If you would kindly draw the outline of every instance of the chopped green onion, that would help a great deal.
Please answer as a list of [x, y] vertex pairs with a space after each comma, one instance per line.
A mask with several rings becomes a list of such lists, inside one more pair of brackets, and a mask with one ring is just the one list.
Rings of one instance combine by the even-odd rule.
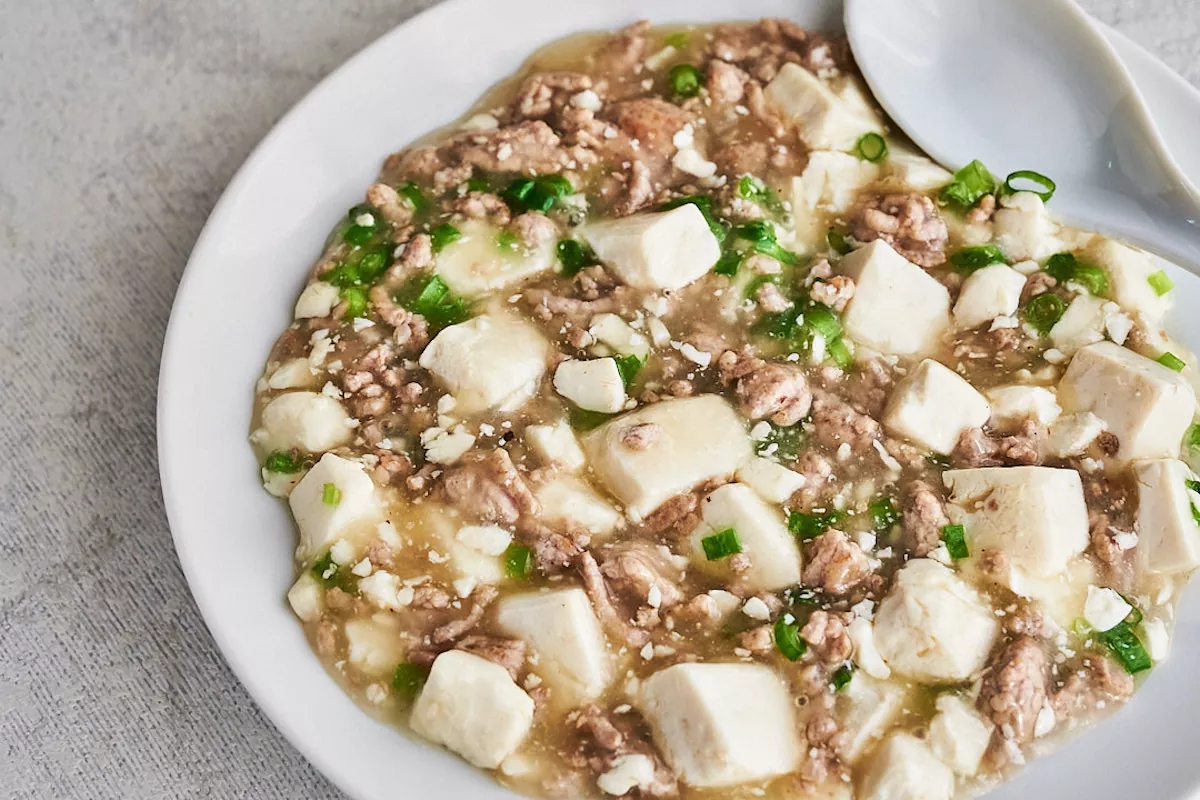
[[755, 250], [760, 253], [776, 259], [782, 263], [793, 266], [799, 264], [799, 256], [778, 245], [774, 227], [770, 222], [763, 220], [756, 220], [734, 228], [734, 233], [738, 238], [748, 241]]
[[952, 183], [942, 188], [939, 194], [940, 201], [946, 205], [952, 205], [964, 210], [970, 210], [984, 197], [996, 191], [996, 179], [980, 161], [975, 160], [954, 174]]
[[424, 686], [429, 674], [429, 668], [415, 664], [401, 663], [395, 669], [392, 680], [392, 686], [395, 692], [403, 699], [408, 702], [412, 701]]
[[1191, 449], [1200, 449], [1200, 424], [1193, 423], [1186, 431], [1184, 437], [1184, 444]]
[[570, 195], [574, 192], [574, 187], [568, 178], [560, 174], [551, 174], [538, 177], [535, 181], [535, 185], [547, 194], [557, 199]]
[[962, 525], [947, 525], [942, 529], [941, 538], [945, 545], [952, 560], [960, 560], [969, 557], [969, 550], [965, 538], [965, 527]]
[[597, 262], [594, 252], [586, 245], [574, 239], [563, 239], [558, 243], [557, 250], [559, 260], [562, 265], [561, 274], [565, 277], [572, 277], [578, 274], [584, 267], [593, 265]]
[[324, 483], [322, 490], [322, 503], [328, 506], [335, 507], [340, 504], [342, 495], [341, 490], [333, 483]]
[[1009, 264], [1008, 260], [1000, 249], [992, 244], [983, 246], [969, 247], [955, 253], [950, 257], [950, 261], [957, 271], [969, 274], [981, 268], [996, 264]]
[[803, 314], [805, 326], [821, 334], [827, 342], [839, 338], [842, 334], [842, 326], [838, 319], [828, 307], [818, 304], [814, 304], [806, 309]]
[[788, 661], [794, 662], [800, 659], [807, 650], [807, 644], [800, 636], [798, 623], [786, 621], [786, 616], [781, 616], [774, 625], [774, 637], [776, 648]]
[[699, 94], [703, 83], [703, 77], [700, 71], [695, 66], [688, 64], [680, 64], [671, 68], [667, 76], [673, 92], [679, 97], [690, 98]]
[[[1010, 194], [1022, 191], [1028, 191], [1038, 195], [1045, 202], [1049, 202], [1056, 191], [1056, 183], [1046, 176], [1031, 170], [1021, 170], [1011, 173], [1006, 179], [1004, 185], [1005, 191]], [[1040, 187], [1042, 191], [1034, 189], [1024, 189], [1014, 186], [1014, 181], [1029, 181]]]
[[1109, 288], [1108, 276], [1103, 269], [1097, 266], [1089, 265], [1079, 265], [1076, 270], [1073, 280], [1087, 288], [1090, 294], [1100, 297], [1107, 295]]
[[388, 269], [390, 258], [389, 248], [381, 246], [373, 246], [362, 251], [358, 258], [357, 265], [358, 280], [360, 284], [367, 285], [373, 284]]
[[853, 247], [848, 238], [840, 232], [831, 229], [827, 234], [827, 243], [832, 251], [841, 255], [847, 255], [853, 251]]
[[405, 183], [397, 189], [398, 194], [406, 200], [415, 211], [420, 212], [428, 205], [428, 202], [419, 186], [411, 181]]
[[853, 676], [853, 670], [851, 664], [845, 664], [833, 673], [831, 680], [835, 692], [842, 690], [845, 686], [849, 684]]
[[474, 176], [466, 182], [466, 188], [468, 192], [486, 193], [491, 190], [490, 183], [487, 178], [480, 176]]
[[783, 205], [777, 194], [760, 180], [750, 175], [745, 175], [739, 180], [738, 192], [741, 197], [748, 199], [774, 213], [780, 213], [783, 209]]
[[712, 269], [715, 274], [731, 277], [735, 277], [739, 270], [744, 255], [734, 250], [727, 250], [721, 256]]
[[366, 316], [369, 308], [369, 297], [366, 290], [360, 287], [347, 287], [339, 290], [339, 296], [346, 303], [347, 307], [344, 317], [347, 321]]
[[1084, 618], [1076, 618], [1073, 622], [1070, 628], [1070, 633], [1080, 639], [1088, 639], [1094, 632], [1089, 623]]
[[1157, 295], [1161, 296], [1166, 294], [1174, 288], [1174, 283], [1165, 271], [1161, 270], [1147, 277], [1148, 282], [1156, 293]]
[[884, 497], [871, 502], [868, 507], [868, 513], [872, 522], [872, 529], [877, 532], [889, 530], [900, 520], [900, 514], [891, 498]]
[[454, 226], [448, 223], [444, 223], [437, 226], [430, 231], [430, 235], [432, 240], [432, 247], [435, 252], [439, 252], [444, 249], [448, 245], [461, 239], [462, 235], [461, 231]]
[[739, 537], [735, 529], [729, 528], [702, 539], [701, 544], [705, 555], [708, 561], [718, 561], [742, 552], [743, 548]]
[[819, 605], [819, 599], [816, 592], [810, 588], [799, 587], [785, 590], [784, 595], [785, 602], [789, 605], [814, 606]]
[[568, 179], [561, 175], [544, 175], [533, 179], [520, 177], [499, 193], [501, 197], [515, 214], [527, 211], [539, 211], [544, 213], [550, 211], [557, 201], [574, 191], [574, 187]]
[[861, 136], [856, 145], [856, 152], [861, 159], [872, 163], [877, 163], [883, 160], [888, 154], [888, 147], [885, 139], [877, 133], [870, 132]]
[[796, 461], [804, 444], [805, 438], [801, 426], [781, 427], [769, 422], [771, 429], [770, 433], [757, 443], [757, 454], [764, 456], [773, 456], [783, 463], [790, 463]]
[[1190, 490], [1194, 492], [1200, 493], [1200, 480], [1190, 479], [1185, 479], [1185, 486]]
[[502, 230], [496, 237], [496, 243], [499, 250], [506, 251], [516, 251], [519, 247], [519, 243], [516, 234], [507, 230]]
[[1025, 319], [1039, 334], [1046, 335], [1062, 317], [1065, 311], [1065, 306], [1062, 300], [1054, 294], [1044, 293], [1033, 298], [1025, 305]]
[[1176, 372], [1182, 372], [1186, 366], [1186, 362], [1181, 359], [1171, 352], [1164, 352], [1156, 361], [1163, 366]]
[[702, 213], [711, 231], [720, 244], [724, 242], [728, 234], [726, 227], [719, 221], [713, 211], [711, 196], [693, 195], [676, 198], [660, 205], [657, 210], [666, 211], [675, 209], [685, 205], [695, 205]]
[[1072, 279], [1078, 267], [1078, 261], [1073, 254], [1064, 252], [1053, 255], [1048, 260], [1045, 266], [1045, 271], [1059, 283], [1064, 283]]
[[1151, 668], [1152, 661], [1143, 645], [1134, 632], [1133, 627], [1127, 621], [1123, 621], [1107, 631], [1097, 633], [1097, 637], [1113, 654], [1129, 674], [1136, 674]]
[[947, 470], [952, 468], [952, 462], [945, 454], [932, 453], [925, 456], [926, 462], [932, 467], [936, 469]]
[[523, 579], [528, 577], [532, 569], [533, 563], [532, 551], [527, 547], [517, 544], [510, 544], [503, 555], [505, 573], [509, 578], [518, 579]]
[[805, 541], [813, 539], [839, 523], [845, 518], [845, 513], [835, 510], [824, 513], [816, 513], [810, 514], [799, 512], [791, 512], [788, 516], [787, 524], [790, 531]]
[[464, 321], [468, 316], [468, 311], [465, 301], [453, 294], [447, 284], [436, 274], [425, 279], [418, 278], [408, 284], [400, 293], [400, 303], [409, 311], [422, 315], [433, 328], [437, 330]]
[[645, 365], [646, 359], [630, 354], [632, 355], [618, 356], [614, 358], [618, 371], [627, 390], [631, 387], [636, 376]]
[[673, 47], [679, 51], [687, 47], [690, 38], [688, 32], [680, 31], [666, 36], [664, 42], [666, 46]]
[[264, 466], [267, 471], [284, 474], [293, 474], [300, 471], [302, 467], [301, 461], [294, 454], [283, 451], [276, 451], [267, 456]]
[[854, 355], [846, 344], [844, 338], [840, 338], [826, 342], [826, 352], [838, 367], [844, 371], [848, 371], [852, 369], [855, 363]]
[[339, 565], [333, 561], [331, 553], [327, 552], [323, 557], [315, 562], [311, 568], [311, 574], [319, 580], [324, 586], [333, 586], [337, 584], [339, 569]]
[[501, 191], [499, 196], [516, 211], [525, 210], [526, 207], [524, 203], [526, 197], [534, 188], [535, 184], [533, 180], [528, 178], [521, 178], [510, 183], [508, 187]]
[[[356, 246], [367, 245], [379, 229], [379, 219], [378, 212], [370, 206], [365, 204], [360, 204], [350, 209], [347, 216], [350, 224], [343, 233], [343, 239], [346, 243]], [[358, 220], [365, 216], [370, 218], [369, 224], [359, 224]]]
[[572, 404], [568, 409], [569, 422], [572, 428], [581, 432], [587, 432], [599, 427], [611, 419], [613, 415], [580, 408]]

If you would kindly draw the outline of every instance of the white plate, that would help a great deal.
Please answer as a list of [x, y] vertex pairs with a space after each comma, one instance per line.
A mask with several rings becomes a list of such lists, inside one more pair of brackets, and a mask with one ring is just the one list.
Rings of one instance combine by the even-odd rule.
[[[284, 508], [262, 490], [247, 437], [254, 385], [274, 339], [291, 321], [290, 309], [328, 232], [370, 183], [385, 156], [420, 135], [457, 117], [494, 82], [513, 72], [538, 45], [589, 28], [613, 28], [647, 16], [656, 23], [719, 20], [730, 17], [787, 16], [807, 27], [829, 31], [840, 29], [839, 0], [744, 0], [733, 7], [725, 0], [605, 0], [585, 3], [556, 0], [452, 0], [416, 17], [364, 50], [319, 85], [279, 123], [237, 174], [214, 211], [193, 252], [176, 299], [164, 347], [159, 390], [159, 457], [165, 503], [180, 560], [207, 626], [237, 675], [271, 720], [306, 757], [347, 793], [362, 800], [512, 797], [490, 779], [447, 753], [410, 741], [394, 730], [371, 720], [349, 700], [316, 661], [283, 599], [293, 576], [294, 531]], [[1189, 604], [1182, 615], [1175, 652], [1126, 710], [1055, 757], [1037, 763], [996, 797], [1018, 797], [1162, 800], [1187, 796], [1200, 782], [1200, 759], [1194, 754], [1200, 726], [1200, 610]], [[1114, 35], [1186, 169], [1200, 180], [1200, 160], [1191, 138], [1200, 127], [1200, 95], [1149, 55]], [[1200, 282], [1176, 270], [1179, 303], [1192, 308], [1200, 299]], [[1200, 350], [1200, 319], [1176, 314], [1177, 333]]]

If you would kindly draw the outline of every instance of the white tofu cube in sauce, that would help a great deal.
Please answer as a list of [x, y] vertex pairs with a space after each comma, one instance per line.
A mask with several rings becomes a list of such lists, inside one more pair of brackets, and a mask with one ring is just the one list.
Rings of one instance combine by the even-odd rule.
[[895, 733], [890, 736], [873, 755], [859, 786], [857, 796], [865, 800], [952, 800], [955, 787], [954, 773], [933, 754], [929, 744], [908, 733]]
[[297, 559], [303, 563], [314, 559], [337, 540], [345, 536], [357, 527], [363, 530], [382, 519], [384, 511], [372, 480], [365, 472], [361, 464], [327, 453], [321, 459], [294, 488], [288, 498], [290, 507], [300, 532], [300, 543], [297, 549]]
[[765, 90], [765, 98], [785, 119], [796, 127], [803, 143], [813, 150], [851, 150], [862, 136], [869, 132], [881, 133], [882, 129], [878, 121], [862, 109], [841, 99], [818, 77], [797, 64], [785, 63]]
[[712, 559], [704, 540], [732, 530], [741, 549], [741, 555], [749, 564], [739, 566], [737, 574], [751, 589], [772, 591], [798, 584], [801, 576], [801, 555], [794, 536], [789, 532], [781, 513], [769, 505], [751, 488], [743, 484], [733, 483], [721, 487], [704, 498], [700, 505], [701, 523], [690, 535], [690, 549], [693, 562], [699, 569], [730, 575], [731, 568], [727, 558]]
[[474, 299], [502, 291], [550, 269], [555, 265], [557, 258], [555, 250], [556, 241], [552, 238], [532, 249], [517, 243], [510, 247], [497, 244], [502, 230], [486, 223], [471, 221], [461, 227], [462, 238], [447, 245], [437, 256], [436, 273], [454, 293], [463, 298]]
[[535, 394], [547, 367], [549, 344], [531, 323], [503, 315], [486, 315], [443, 329], [420, 355], [420, 365], [431, 372], [437, 380], [456, 400], [455, 413], [469, 414], [494, 409], [504, 411], [516, 410]]
[[668, 211], [635, 215], [621, 220], [588, 224], [581, 232], [599, 258], [625, 283], [642, 290], [673, 290], [685, 287], [709, 271], [721, 256], [720, 246], [700, 209], [691, 203]]
[[883, 422], [891, 432], [904, 437], [925, 449], [944, 454], [953, 451], [963, 431], [984, 425], [992, 414], [986, 398], [960, 376], [939, 362], [927, 359], [919, 364], [897, 387], [884, 414]]
[[978, 269], [965, 280], [953, 309], [954, 323], [957, 328], [967, 330], [975, 328], [985, 323], [991, 323], [995, 318], [1014, 314], [1019, 307], [1021, 295], [1027, 279], [1024, 275], [1004, 264], [995, 264]]
[[884, 241], [876, 241], [856, 250], [842, 261], [840, 270], [856, 282], [856, 291], [846, 310], [843, 320], [846, 335], [853, 340], [885, 354], [915, 356], [935, 352], [951, 326], [949, 293], [945, 287], [925, 271], [907, 260]]
[[1138, 554], [1142, 568], [1150, 572], [1172, 574], [1189, 572], [1200, 566], [1200, 528], [1197, 524], [1194, 508], [1200, 503], [1187, 483], [1197, 480], [1187, 465], [1177, 459], [1152, 459], [1136, 462], [1134, 466], [1138, 492]]

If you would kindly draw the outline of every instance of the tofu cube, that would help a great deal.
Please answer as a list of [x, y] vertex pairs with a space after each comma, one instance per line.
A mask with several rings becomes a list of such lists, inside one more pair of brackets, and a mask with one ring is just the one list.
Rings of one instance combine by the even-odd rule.
[[990, 742], [994, 727], [992, 723], [981, 716], [968, 701], [957, 695], [943, 694], [936, 701], [937, 714], [930, 724], [927, 740], [935, 756], [959, 775], [972, 776], [978, 772], [979, 766]]
[[650, 352], [650, 345], [646, 338], [618, 315], [607, 313], [594, 316], [588, 331], [600, 346], [608, 351], [601, 354], [606, 356], [610, 352], [625, 356], [635, 356], [641, 359], [647, 358]]
[[1031, 192], [1020, 192], [1000, 198], [1000, 206], [994, 215], [994, 231], [997, 244], [1012, 261], [1016, 262], [1029, 260], [1042, 261], [1063, 249], [1063, 242], [1058, 238], [1059, 226], [1051, 220], [1041, 197]]
[[973, 329], [985, 323], [989, 323], [997, 317], [1013, 315], [1018, 310], [1022, 291], [1027, 280], [1025, 276], [1005, 264], [994, 264], [975, 271], [965, 280], [953, 311], [955, 326], [962, 330]]
[[1170, 295], [1158, 295], [1149, 282], [1149, 277], [1161, 270], [1161, 265], [1146, 253], [1103, 237], [1097, 237], [1080, 256], [1082, 261], [1101, 267], [1108, 274], [1111, 297], [1128, 312], [1140, 314], [1154, 325], [1160, 324], [1170, 305]]
[[509, 411], [517, 409], [535, 394], [547, 367], [550, 345], [533, 325], [513, 317], [490, 313], [447, 328], [439, 333], [421, 354], [419, 361], [456, 399], [456, 413], [471, 414], [490, 410]]
[[861, 673], [856, 675], [837, 697], [837, 712], [842, 723], [834, 741], [837, 753], [847, 764], [854, 764], [878, 742], [892, 727], [909, 704], [912, 693], [906, 685], [893, 681], [879, 680]]
[[275, 390], [296, 389], [310, 389], [319, 387], [320, 379], [318, 372], [311, 368], [308, 358], [294, 358], [284, 362], [272, 373], [267, 381], [268, 388]]
[[1123, 459], [1173, 458], [1178, 455], [1183, 434], [1191, 423], [1196, 403], [1194, 390], [1181, 375], [1153, 361], [1110, 342], [1102, 342], [1081, 349], [1071, 362], [1058, 388], [1058, 400], [1066, 412], [1090, 411], [1101, 418], [1118, 438], [1120, 445], [1118, 456]]
[[1084, 551], [1089, 541], [1087, 512], [1080, 477], [1076, 470], [1041, 467], [1004, 467], [945, 471], [943, 480], [950, 493], [950, 516], [953, 522], [965, 525], [968, 548], [974, 557], [984, 550], [996, 550], [1003, 553], [1009, 565], [1029, 576], [1037, 578], [1055, 576], [1065, 571], [1069, 562]]
[[954, 796], [955, 774], [934, 755], [929, 745], [909, 733], [898, 732], [891, 735], [876, 752], [862, 775], [856, 796], [862, 800], [950, 800]]
[[1070, 355], [1082, 348], [1105, 340], [1105, 309], [1106, 301], [1088, 294], [1080, 294], [1072, 300], [1062, 317], [1048, 333], [1054, 346], [1065, 354]]
[[364, 675], [371, 677], [389, 676], [404, 657], [403, 637], [394, 617], [381, 613], [369, 618], [356, 618], [348, 620], [343, 627], [347, 643], [347, 660], [357, 670]]
[[[663, 401], [613, 420], [588, 435], [583, 444], [596, 475], [605, 487], [626, 506], [626, 512], [635, 521], [639, 521], [667, 500], [708, 480], [732, 475], [753, 456], [753, 449], [744, 423], [727, 401], [714, 394]], [[648, 445], [634, 447], [625, 441], [631, 428], [653, 424], [655, 433]]]
[[1031, 420], [1043, 426], [1049, 426], [1057, 420], [1062, 412], [1054, 390], [1039, 386], [1019, 385], [1011, 385], [991, 388], [985, 391], [991, 410], [990, 427], [1000, 432], [1008, 433], [1019, 429], [1024, 422]]
[[1134, 467], [1139, 493], [1138, 516], [1138, 544], [1137, 551], [1141, 567], [1147, 572], [1173, 574], [1190, 572], [1200, 566], [1200, 530], [1193, 518], [1192, 507], [1194, 501], [1184, 481], [1195, 478], [1185, 463], [1174, 459], [1156, 459], [1137, 462]]
[[802, 174], [792, 180], [792, 203], [794, 215], [822, 211], [841, 213], [850, 209], [862, 188], [874, 182], [879, 176], [880, 168], [876, 165], [844, 152], [830, 151], [814, 151], [809, 154], [809, 159]]
[[574, 472], [583, 468], [587, 462], [574, 432], [566, 420], [560, 420], [552, 425], [531, 425], [525, 429], [525, 437], [533, 452], [546, 464]]
[[499, 626], [509, 634], [526, 641], [539, 657], [538, 672], [553, 688], [556, 701], [572, 707], [602, 695], [614, 677], [607, 643], [587, 595], [581, 588], [571, 588], [553, 591], [529, 593], [506, 597], [499, 605], [496, 618]]
[[763, 780], [791, 772], [799, 766], [802, 750], [797, 731], [793, 699], [783, 681], [767, 666], [740, 663], [682, 663], [657, 672], [642, 684], [639, 707], [653, 730], [654, 738], [668, 763], [684, 783], [697, 788], [726, 786]]
[[854, 251], [840, 262], [842, 271], [856, 282], [856, 294], [847, 307], [843, 321], [846, 334], [855, 341], [885, 354], [914, 356], [935, 351], [950, 327], [950, 297], [946, 288], [922, 269], [901, 256], [888, 244], [880, 239]]
[[580, 234], [592, 247], [598, 258], [625, 283], [639, 290], [673, 290], [682, 288], [708, 272], [720, 258], [721, 249], [701, 210], [693, 204], [686, 204], [669, 211], [634, 215], [619, 219], [589, 224], [580, 229]]
[[354, 430], [349, 426], [350, 418], [340, 402], [324, 395], [308, 391], [296, 391], [279, 395], [267, 404], [261, 415], [263, 435], [257, 440], [266, 448], [272, 450], [288, 450], [294, 448], [310, 453], [321, 453], [348, 443], [353, 438]]
[[320, 584], [312, 574], [310, 570], [305, 569], [287, 593], [287, 598], [291, 607], [298, 618], [305, 622], [313, 622], [320, 616], [324, 609], [323, 590]]
[[1049, 428], [1049, 434], [1045, 441], [1044, 452], [1049, 457], [1064, 459], [1083, 454], [1106, 429], [1106, 423], [1096, 415], [1090, 412], [1080, 412], [1059, 417]]
[[414, 732], [461, 755], [475, 766], [486, 769], [495, 769], [523, 743], [532, 725], [534, 702], [512, 679], [503, 667], [473, 654], [451, 649], [438, 656], [412, 711], [411, 726]]
[[620, 411], [627, 400], [624, 382], [614, 358], [601, 358], [585, 361], [570, 359], [559, 364], [555, 372], [553, 382], [557, 392], [580, 408], [591, 411], [610, 414]]
[[510, 288], [553, 267], [557, 262], [556, 241], [555, 237], [546, 237], [546, 242], [535, 248], [501, 248], [496, 240], [502, 230], [482, 221], [466, 221], [459, 226], [462, 238], [449, 244], [437, 255], [436, 272], [453, 292], [462, 297], [473, 300]]
[[945, 186], [953, 182], [953, 176], [950, 172], [923, 155], [889, 141], [889, 153], [885, 163], [888, 177], [908, 190], [915, 190], [921, 192], [930, 192]]
[[925, 449], [944, 454], [952, 453], [963, 431], [983, 426], [992, 414], [986, 398], [954, 371], [934, 360], [925, 359], [896, 387], [883, 416], [884, 425], [893, 433], [907, 438]]
[[892, 588], [880, 604], [875, 617], [875, 639], [878, 650], [893, 671], [919, 683], [946, 683], [972, 680], [980, 673], [999, 632], [999, 625], [989, 604], [978, 592], [945, 566], [931, 559], [911, 559], [896, 575]]
[[800, 138], [810, 150], [852, 150], [864, 133], [870, 132], [883, 133], [880, 124], [872, 115], [838, 97], [828, 86], [815, 75], [797, 64], [786, 63], [765, 89], [765, 98], [785, 119], [797, 127]]
[[801, 575], [801, 553], [794, 537], [788, 530], [781, 512], [769, 505], [749, 486], [732, 482], [719, 488], [703, 499], [701, 506], [702, 522], [690, 536], [690, 554], [694, 564], [706, 571], [732, 578], [727, 559], [708, 561], [702, 543], [704, 539], [732, 527], [736, 532], [751, 565], [737, 576], [754, 591], [776, 591], [799, 583]]
[[621, 513], [583, 481], [573, 476], [562, 475], [550, 479], [536, 488], [534, 495], [541, 507], [538, 517], [539, 521], [554, 526], [560, 525], [573, 530], [583, 530], [596, 537], [610, 534], [623, 520]]
[[305, 287], [297, 301], [294, 310], [294, 318], [299, 319], [328, 317], [334, 307], [340, 300], [338, 288], [329, 283], [321, 281], [315, 281]]
[[741, 467], [737, 473], [738, 481], [749, 486], [763, 499], [770, 503], [781, 504], [806, 485], [807, 479], [802, 475], [774, 461], [764, 458], [754, 458]]
[[[352, 528], [370, 522], [372, 527], [383, 518], [383, 507], [376, 492], [374, 483], [361, 464], [327, 452], [295, 487], [289, 497], [289, 504], [300, 533], [300, 542], [295, 556], [302, 563], [307, 563], [316, 558], [337, 540], [348, 536]], [[333, 486], [337, 491], [328, 493], [337, 498], [337, 503], [326, 503], [326, 486]]]

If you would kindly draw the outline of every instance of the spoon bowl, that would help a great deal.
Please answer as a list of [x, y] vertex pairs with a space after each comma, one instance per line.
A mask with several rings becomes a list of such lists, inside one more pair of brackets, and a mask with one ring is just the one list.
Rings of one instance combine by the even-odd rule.
[[870, 88], [899, 128], [935, 160], [955, 170], [978, 158], [999, 176], [1027, 169], [1052, 177], [1058, 185], [1051, 208], [1066, 223], [1130, 241], [1200, 275], [1200, 191], [1185, 177], [1166, 147], [1125, 65], [1073, 0], [845, 0], [845, 24], [852, 50]]

